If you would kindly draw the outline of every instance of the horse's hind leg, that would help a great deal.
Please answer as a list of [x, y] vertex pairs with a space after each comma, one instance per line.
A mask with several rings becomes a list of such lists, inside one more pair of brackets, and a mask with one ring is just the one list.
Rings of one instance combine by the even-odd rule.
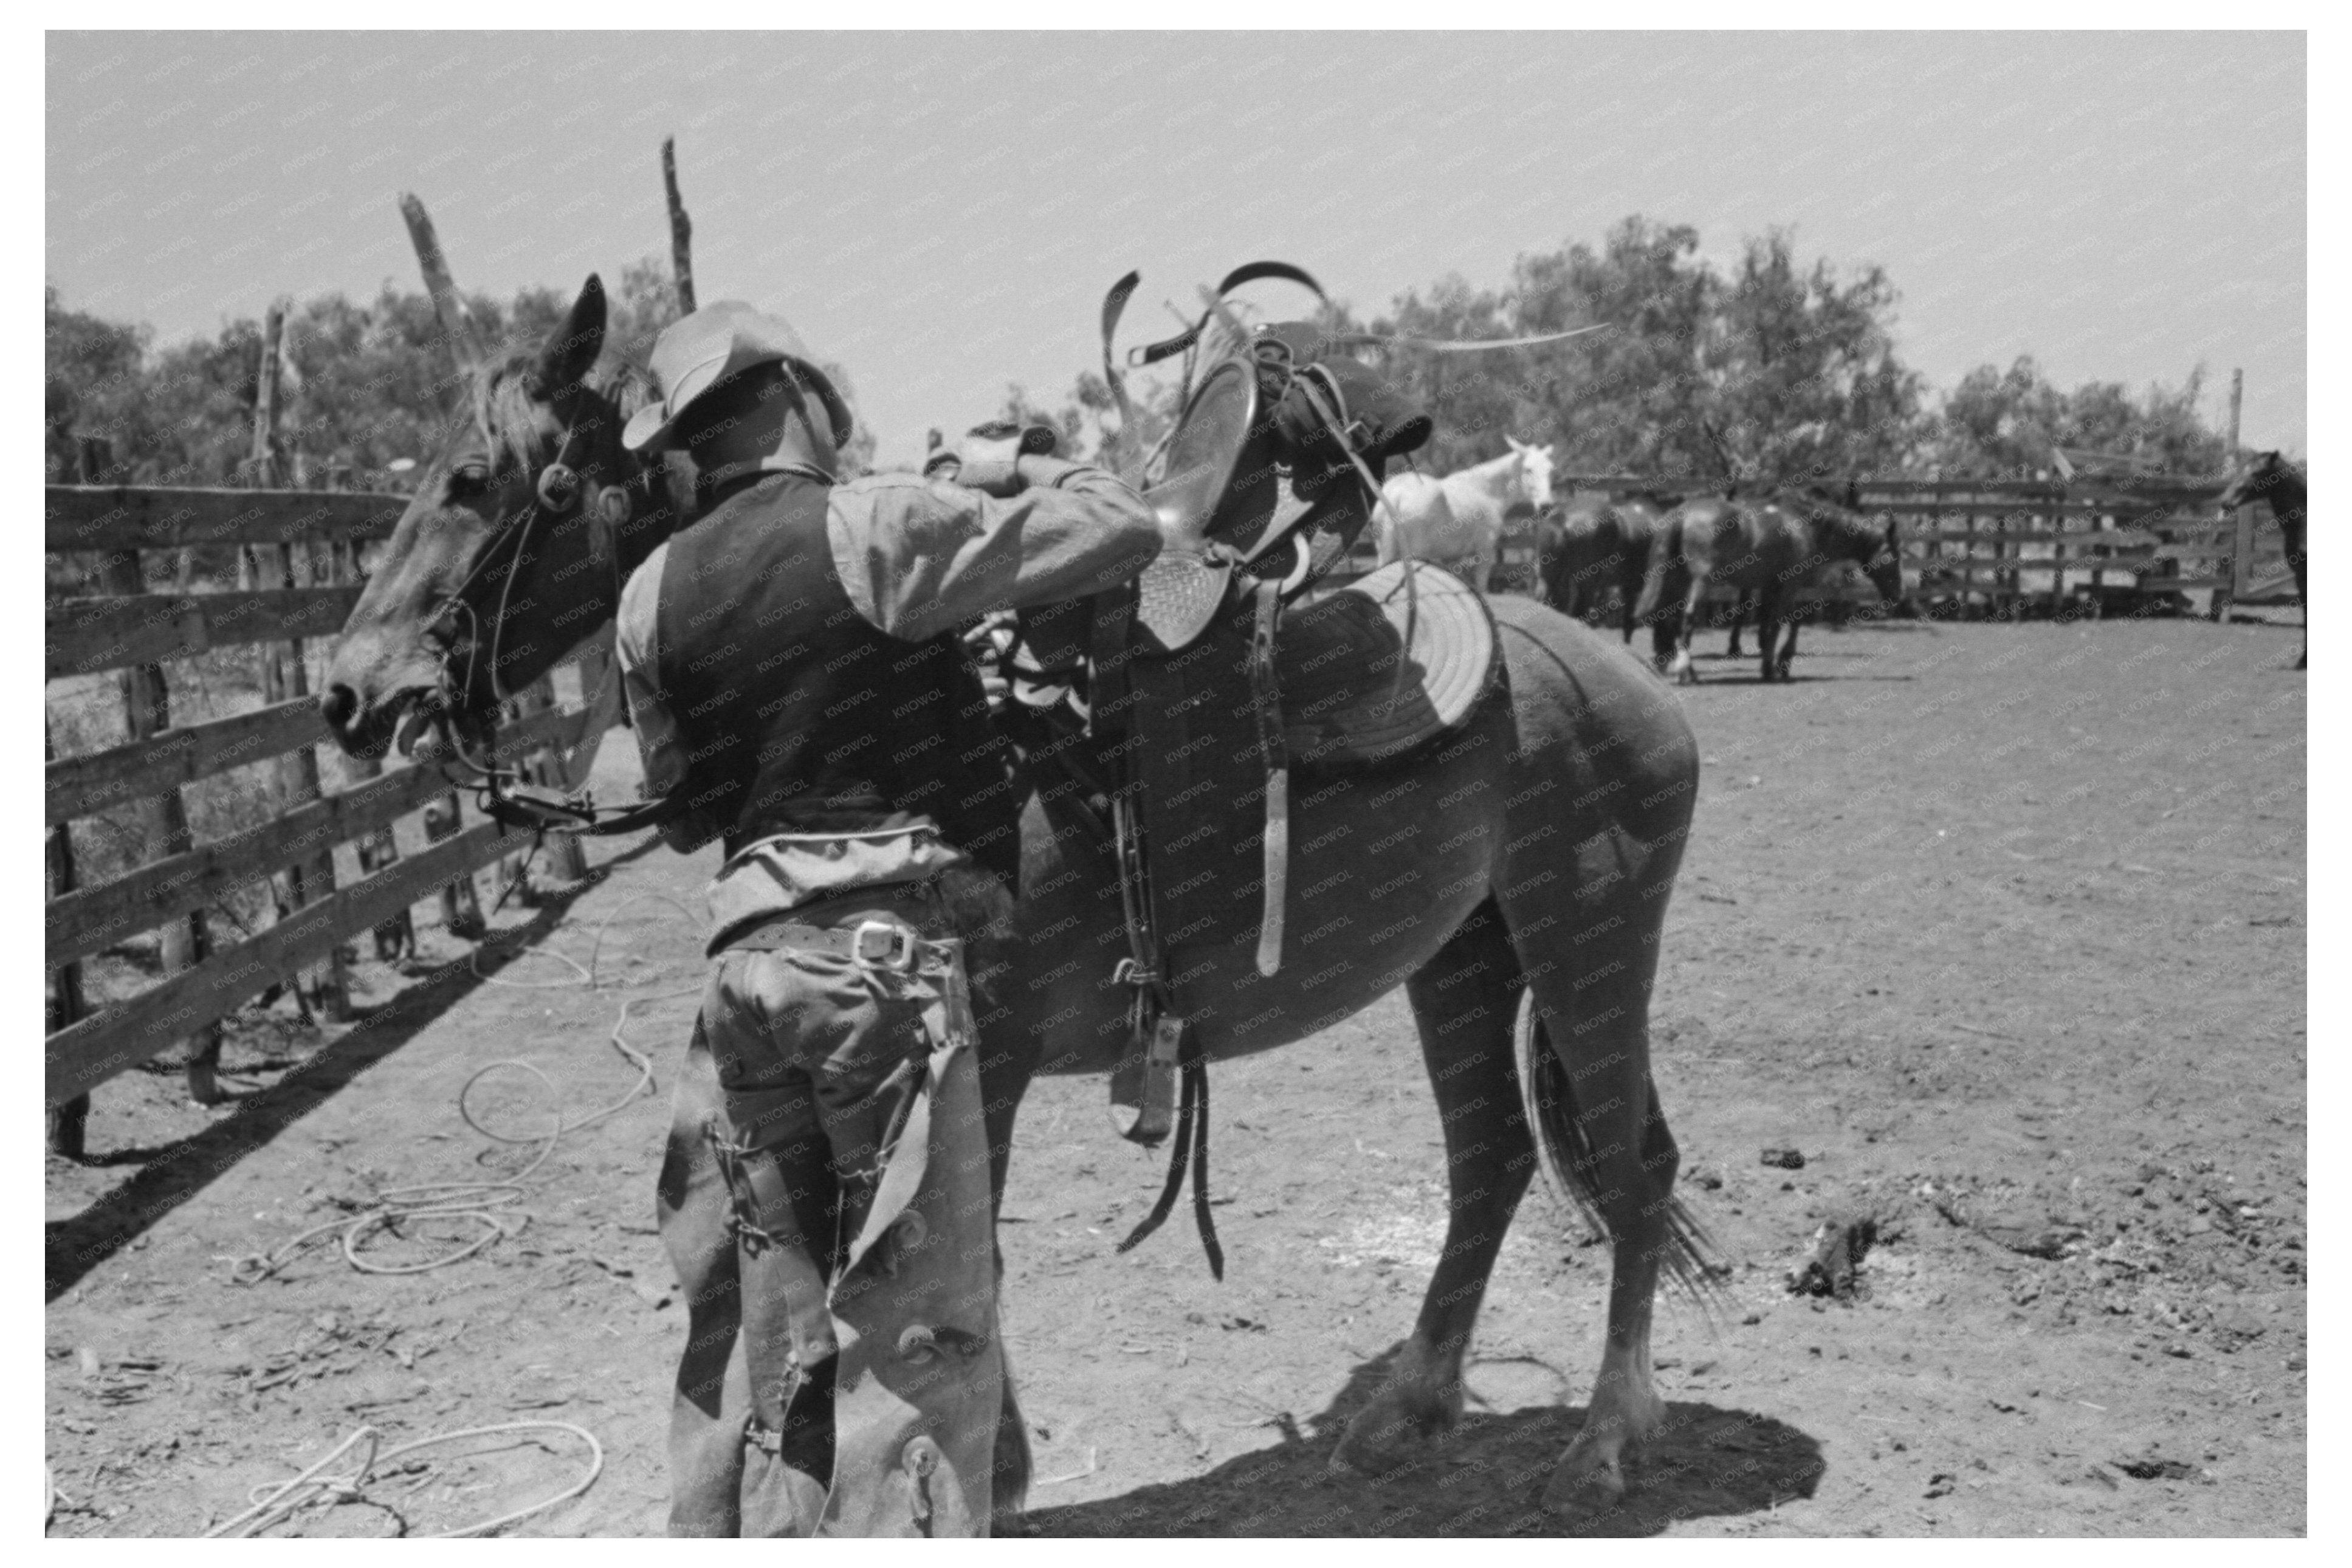
[[1416, 1458], [1422, 1440], [1454, 1426], [1463, 1408], [1461, 1365], [1503, 1236], [1534, 1172], [1534, 1148], [1524, 1119], [1512, 1055], [1512, 1029], [1522, 989], [1517, 961], [1495, 902], [1489, 898], [1407, 984], [1441, 1120], [1447, 1152], [1450, 1209], [1445, 1243], [1414, 1327], [1387, 1383], [1350, 1422], [1333, 1457], [1333, 1465], [1378, 1475]]
[[1566, 883], [1515, 873], [1503, 891], [1503, 912], [1518, 939], [1518, 959], [1534, 994], [1535, 1014], [1561, 1071], [1548, 1075], [1549, 1095], [1538, 1132], [1567, 1173], [1580, 1206], [1599, 1215], [1613, 1245], [1606, 1343], [1583, 1425], [1544, 1489], [1547, 1509], [1580, 1512], [1612, 1505], [1626, 1490], [1624, 1459], [1656, 1430], [1665, 1410], [1653, 1378], [1649, 1332], [1662, 1257], [1685, 1245], [1672, 1224], [1671, 1193], [1679, 1156], [1659, 1109], [1650, 1073], [1647, 1018], [1666, 896], [1681, 855], [1681, 833], [1667, 818], [1687, 825], [1690, 803], [1686, 788], [1653, 809], [1661, 821], [1643, 824], [1638, 837], [1622, 823], [1578, 847], [1574, 876]]

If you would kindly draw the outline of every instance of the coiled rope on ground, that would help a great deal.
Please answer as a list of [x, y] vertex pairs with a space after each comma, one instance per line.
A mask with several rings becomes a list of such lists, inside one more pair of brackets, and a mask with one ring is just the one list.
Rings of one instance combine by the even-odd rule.
[[[380, 1447], [384, 1433], [372, 1426], [362, 1426], [304, 1471], [282, 1482], [258, 1484], [249, 1493], [251, 1507], [204, 1532], [205, 1539], [249, 1538], [312, 1505], [366, 1501], [362, 1489], [382, 1467], [418, 1451], [468, 1438], [534, 1431], [557, 1431], [570, 1434], [588, 1445], [589, 1461], [585, 1473], [568, 1488], [543, 1500], [462, 1529], [429, 1533], [420, 1539], [445, 1539], [483, 1535], [583, 1494], [600, 1475], [604, 1458], [601, 1445], [591, 1432], [572, 1423], [551, 1420], [528, 1420], [477, 1426], [425, 1437], [389, 1448]], [[367, 1449], [357, 1468], [342, 1476], [321, 1475], [328, 1467], [362, 1442]], [[388, 1504], [377, 1503], [400, 1519], [400, 1514]]]
[[[538, 1146], [538, 1152], [520, 1171], [501, 1180], [424, 1183], [381, 1189], [375, 1206], [304, 1230], [270, 1251], [230, 1259], [232, 1281], [251, 1285], [272, 1276], [313, 1242], [335, 1235], [346, 1263], [362, 1273], [392, 1275], [426, 1272], [468, 1258], [495, 1241], [519, 1234], [530, 1217], [519, 1206], [527, 1195], [527, 1185], [564, 1136], [607, 1119], [655, 1089], [652, 1058], [630, 1044], [625, 1034], [634, 1008], [700, 993], [700, 985], [623, 999], [608, 1040], [639, 1074], [627, 1091], [613, 1103], [568, 1121], [556, 1107], [547, 1131], [528, 1134], [504, 1132], [485, 1124], [467, 1103], [484, 1078], [506, 1069], [527, 1072], [541, 1082], [552, 1104], [561, 1097], [547, 1073], [531, 1062], [509, 1058], [486, 1064], [468, 1078], [457, 1095], [457, 1113], [469, 1128], [498, 1143]], [[481, 946], [469, 958], [470, 972], [487, 984], [532, 990], [602, 989], [597, 971], [606, 936], [619, 916], [639, 902], [666, 902], [699, 925], [702, 918], [669, 894], [646, 891], [624, 900], [599, 923], [586, 965], [558, 951], [543, 948], [517, 948], [511, 957], [554, 960], [570, 967], [578, 978], [539, 982], [507, 979], [480, 968]], [[478, 1226], [481, 1234], [452, 1251], [419, 1263], [388, 1264], [373, 1262], [361, 1254], [359, 1241], [373, 1231], [425, 1219], [456, 1219]]]
[[[336, 1235], [345, 1262], [360, 1272], [383, 1275], [418, 1274], [468, 1258], [498, 1238], [519, 1234], [530, 1216], [519, 1208], [530, 1182], [563, 1136], [606, 1120], [654, 1089], [652, 1058], [630, 1044], [625, 1034], [634, 1010], [652, 1003], [701, 994], [700, 984], [623, 999], [608, 1041], [639, 1073], [626, 1092], [610, 1104], [568, 1121], [555, 1107], [547, 1131], [525, 1135], [498, 1131], [475, 1115], [467, 1099], [485, 1077], [503, 1069], [519, 1069], [537, 1079], [553, 1102], [561, 1097], [551, 1078], [534, 1063], [509, 1058], [487, 1064], [469, 1076], [457, 1095], [457, 1113], [469, 1128], [497, 1143], [540, 1146], [524, 1169], [503, 1180], [427, 1183], [382, 1189], [375, 1207], [305, 1230], [271, 1251], [231, 1260], [231, 1279], [250, 1285], [273, 1275], [301, 1250], [323, 1237]], [[205, 1538], [250, 1538], [314, 1505], [369, 1501], [362, 1489], [385, 1466], [423, 1450], [470, 1438], [542, 1431], [567, 1433], [587, 1445], [590, 1458], [584, 1475], [561, 1492], [484, 1521], [425, 1538], [455, 1538], [487, 1534], [583, 1494], [601, 1474], [604, 1453], [594, 1434], [571, 1422], [527, 1420], [463, 1428], [383, 1448], [382, 1429], [364, 1425], [298, 1476], [252, 1489], [249, 1508], [205, 1531]], [[357, 1243], [371, 1231], [429, 1218], [463, 1219], [481, 1226], [481, 1235], [453, 1251], [417, 1264], [382, 1264], [362, 1257]], [[606, 936], [618, 917], [639, 901], [667, 902], [699, 927], [702, 917], [668, 894], [647, 891], [625, 900], [599, 922], [586, 964], [551, 948], [520, 948], [511, 956], [551, 959], [572, 968], [576, 977], [550, 982], [512, 980], [481, 970], [478, 945], [468, 961], [471, 973], [487, 984], [533, 990], [602, 989], [597, 972]], [[356, 1468], [338, 1476], [322, 1472], [362, 1443], [366, 1449]]]

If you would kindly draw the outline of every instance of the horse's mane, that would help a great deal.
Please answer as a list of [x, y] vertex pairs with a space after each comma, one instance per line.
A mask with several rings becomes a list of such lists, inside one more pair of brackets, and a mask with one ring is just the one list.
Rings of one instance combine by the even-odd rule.
[[[502, 468], [509, 461], [529, 472], [542, 456], [543, 437], [538, 416], [540, 399], [535, 374], [541, 358], [537, 350], [519, 347], [478, 367], [469, 379], [466, 409], [496, 466]], [[653, 380], [646, 369], [625, 357], [608, 353], [582, 389], [612, 404], [621, 422], [656, 400]]]

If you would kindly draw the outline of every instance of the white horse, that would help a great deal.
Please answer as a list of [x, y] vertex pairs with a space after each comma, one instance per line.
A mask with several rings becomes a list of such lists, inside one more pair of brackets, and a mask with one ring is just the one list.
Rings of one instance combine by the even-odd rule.
[[1551, 505], [1553, 458], [1550, 446], [1534, 447], [1506, 437], [1510, 449], [1504, 455], [1438, 479], [1416, 472], [1399, 473], [1382, 485], [1386, 504], [1379, 513], [1375, 540], [1381, 564], [1406, 557], [1428, 561], [1454, 569], [1474, 586], [1484, 592], [1497, 555], [1507, 514], [1521, 504], [1539, 513]]

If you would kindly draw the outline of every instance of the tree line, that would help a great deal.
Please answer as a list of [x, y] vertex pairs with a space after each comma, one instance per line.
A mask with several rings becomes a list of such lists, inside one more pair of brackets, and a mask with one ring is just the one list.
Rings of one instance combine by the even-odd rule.
[[[2062, 391], [2031, 357], [1976, 369], [1938, 399], [1902, 360], [1895, 338], [1896, 290], [1882, 268], [1867, 264], [1842, 278], [1825, 258], [1801, 264], [1784, 230], [1749, 238], [1729, 273], [1703, 259], [1697, 229], [1633, 216], [1601, 241], [1519, 257], [1501, 287], [1479, 289], [1452, 276], [1365, 320], [1339, 304], [1320, 313], [1331, 327], [1434, 339], [1512, 338], [1604, 322], [1607, 330], [1544, 348], [1456, 356], [1389, 349], [1387, 371], [1437, 417], [1437, 436], [1419, 461], [1441, 473], [1502, 451], [1505, 435], [1550, 443], [1566, 471], [1643, 473], [1673, 485], [1780, 484], [1831, 477], [2028, 478], [2050, 470], [2054, 448], [2100, 454], [2139, 469], [2210, 476], [2227, 464], [2226, 439], [2201, 417], [2202, 366], [2178, 387], [2095, 382]], [[46, 290], [46, 475], [52, 483], [79, 478], [77, 437], [107, 437], [115, 483], [221, 486], [246, 476], [263, 348], [259, 321], [234, 320], [214, 335], [157, 349], [148, 329], [68, 309], [53, 286]], [[324, 294], [289, 310], [282, 351], [280, 443], [293, 484], [403, 489], [395, 460], [421, 459], [437, 445], [460, 391], [427, 296], [386, 283], [372, 302]], [[614, 291], [608, 353], [640, 362], [677, 307], [666, 267], [650, 258], [625, 268]], [[1054, 424], [1078, 454], [1096, 452], [1117, 416], [1100, 374], [1084, 371], [1052, 408], [1009, 386], [1004, 413]], [[506, 300], [469, 294], [469, 306], [491, 339], [534, 343], [562, 321], [570, 294], [534, 287]], [[1176, 386], [1165, 377], [1138, 389], [1140, 443], [1148, 447], [1173, 420]], [[871, 460], [870, 434], [850, 456], [854, 469]]]

